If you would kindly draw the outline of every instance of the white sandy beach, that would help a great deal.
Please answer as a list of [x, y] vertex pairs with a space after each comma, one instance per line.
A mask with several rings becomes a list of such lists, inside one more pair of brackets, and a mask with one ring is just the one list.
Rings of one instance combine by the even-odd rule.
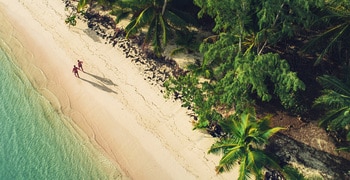
[[[208, 149], [215, 140], [209, 135], [192, 129], [191, 119], [187, 114], [187, 109], [181, 107], [181, 102], [165, 99], [159, 88], [146, 81], [138, 68], [117, 48], [105, 43], [89, 30], [86, 23], [79, 21], [76, 27], [66, 25], [64, 21], [68, 14], [62, 0], [0, 0], [0, 12], [8, 15], [10, 22], [2, 22], [2, 28], [10, 29], [9, 44], [14, 48], [19, 45], [24, 47], [32, 57], [25, 62], [17, 62], [41, 93], [61, 112], [72, 119], [74, 123], [89, 140], [124, 173], [124, 179], [135, 179], [139, 180], [156, 179], [237, 179], [237, 170], [233, 170], [229, 173], [217, 175], [214, 168], [219, 163], [220, 156], [207, 154]], [[82, 60], [85, 73], [79, 72], [81, 79], [74, 77], [71, 69], [78, 59]]]

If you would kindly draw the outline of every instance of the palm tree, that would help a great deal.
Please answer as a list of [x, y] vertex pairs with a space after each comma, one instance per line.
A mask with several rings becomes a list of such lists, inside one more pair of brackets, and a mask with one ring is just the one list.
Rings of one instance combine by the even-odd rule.
[[[316, 107], [321, 107], [325, 108], [327, 112], [325, 117], [320, 120], [320, 125], [327, 128], [327, 129], [332, 131], [345, 130], [347, 134], [347, 140], [350, 140], [350, 129], [349, 131], [350, 123], [350, 83], [345, 83], [336, 78], [336, 77], [325, 75], [318, 78], [319, 83], [325, 88], [322, 95], [315, 100], [314, 105]], [[343, 150], [350, 150], [350, 146], [346, 148], [340, 148]]]
[[171, 6], [170, 0], [142, 0], [138, 1], [126, 0], [122, 0], [116, 3], [118, 7], [113, 9], [112, 14], [117, 16], [116, 21], [118, 22], [122, 19], [131, 17], [130, 23], [125, 28], [127, 34], [126, 37], [130, 37], [140, 32], [145, 28], [146, 30], [146, 34], [144, 42], [144, 46], [150, 44], [153, 48], [156, 55], [160, 56], [162, 51], [162, 47], [166, 45], [169, 32], [174, 31], [183, 31], [187, 29], [188, 22], [194, 22], [188, 14]]
[[[146, 36], [142, 46], [151, 45], [155, 54], [160, 57], [163, 50], [162, 48], [166, 45], [169, 32], [174, 32], [178, 31], [187, 32], [189, 31], [187, 27], [191, 24], [196, 24], [196, 19], [189, 14], [191, 13], [181, 10], [180, 10], [171, 4], [171, 0], [102, 0], [79, 0], [77, 8], [79, 13], [87, 4], [91, 5], [95, 2], [105, 7], [109, 7], [112, 11], [111, 14], [116, 16], [116, 23], [123, 19], [131, 19], [125, 29], [127, 38], [131, 37], [145, 30], [146, 30]], [[185, 0], [181, 3], [189, 4], [190, 0]]]
[[240, 116], [240, 120], [230, 120], [226, 121], [221, 125], [229, 135], [212, 145], [208, 153], [217, 153], [222, 152], [223, 156], [220, 161], [218, 166], [216, 168], [217, 173], [219, 173], [230, 170], [237, 162], [239, 165], [239, 179], [248, 179], [252, 173], [257, 179], [263, 179], [262, 171], [265, 166], [280, 169], [278, 164], [270, 157], [263, 151], [262, 147], [267, 143], [269, 138], [283, 128], [279, 127], [271, 128], [268, 126], [269, 122], [269, 116], [259, 120], [255, 117], [254, 113], [244, 113]]
[[335, 59], [348, 59], [347, 54], [350, 45], [348, 41], [350, 32], [350, 5], [348, 1], [336, 0], [331, 0], [326, 2], [324, 7], [320, 11], [318, 15], [320, 18], [315, 20], [315, 27], [317, 34], [308, 44], [305, 48], [305, 50], [312, 50], [317, 49], [314, 47], [322, 47], [321, 51], [316, 61], [315, 60], [315, 65], [319, 64], [324, 57], [328, 54], [332, 53], [338, 56], [342, 53], [345, 54], [345, 57], [337, 58]]

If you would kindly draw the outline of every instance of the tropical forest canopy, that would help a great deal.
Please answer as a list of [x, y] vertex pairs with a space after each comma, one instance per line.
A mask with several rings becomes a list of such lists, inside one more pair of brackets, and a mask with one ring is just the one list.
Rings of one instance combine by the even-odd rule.
[[[80, 0], [78, 9], [82, 11], [87, 4], [91, 5], [96, 2], [108, 8], [116, 18], [116, 22], [126, 18], [131, 21], [125, 28], [127, 38], [136, 35], [144, 36], [143, 47], [152, 47], [154, 53], [160, 57], [169, 39], [178, 39], [179, 44], [196, 51], [200, 52], [203, 58], [198, 62], [191, 65], [187, 68], [186, 74], [174, 77], [165, 83], [169, 95], [175, 94], [182, 98], [183, 105], [193, 110], [197, 117], [196, 128], [208, 128], [214, 124], [221, 128], [220, 133], [215, 135], [223, 137], [211, 148], [210, 152], [217, 152], [221, 150], [225, 154], [217, 169], [218, 173], [229, 169], [239, 159], [241, 178], [251, 173], [260, 178], [263, 164], [259, 164], [256, 157], [265, 157], [258, 145], [267, 143], [267, 139], [281, 128], [267, 128], [265, 120], [260, 121], [256, 119], [255, 111], [251, 109], [257, 105], [273, 104], [277, 108], [281, 108], [296, 115], [309, 116], [313, 119], [320, 119], [320, 124], [329, 131], [338, 132], [347, 143], [350, 139], [350, 83], [349, 79], [350, 41], [350, 0], [184, 0]], [[201, 34], [202, 30], [209, 31], [211, 35], [196, 41], [195, 36]], [[278, 169], [267, 156], [263, 161]], [[312, 111], [323, 112], [315, 116]], [[350, 149], [346, 145], [343, 150]]]

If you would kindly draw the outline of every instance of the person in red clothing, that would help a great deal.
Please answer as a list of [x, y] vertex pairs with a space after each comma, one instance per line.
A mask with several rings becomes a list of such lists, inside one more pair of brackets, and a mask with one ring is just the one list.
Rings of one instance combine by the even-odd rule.
[[82, 66], [83, 62], [79, 60], [77, 60], [78, 64], [78, 68], [82, 71], [84, 72], [84, 71]]
[[78, 70], [79, 68], [74, 65], [72, 72], [73, 72], [76, 77], [80, 78], [79, 75]]

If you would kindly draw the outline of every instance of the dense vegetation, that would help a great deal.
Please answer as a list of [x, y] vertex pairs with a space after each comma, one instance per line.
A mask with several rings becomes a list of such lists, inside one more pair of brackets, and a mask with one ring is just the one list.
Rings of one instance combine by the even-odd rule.
[[[187, 43], [193, 43], [193, 28], [198, 32], [204, 29], [210, 29], [214, 35], [204, 38], [197, 50], [204, 56], [201, 61], [189, 66], [185, 75], [174, 77], [165, 83], [168, 95], [175, 94], [182, 98], [183, 105], [193, 110], [197, 118], [196, 128], [206, 128], [214, 131], [213, 135], [220, 137], [219, 141], [212, 146], [209, 152], [223, 152], [223, 156], [217, 168], [218, 173], [230, 169], [235, 162], [240, 162], [240, 179], [246, 179], [251, 173], [259, 179], [263, 178], [262, 172], [263, 168], [273, 168], [279, 170], [285, 176], [291, 176], [270, 157], [263, 152], [263, 145], [268, 142], [268, 138], [282, 128], [268, 126], [268, 118], [258, 119], [255, 114], [254, 107], [258, 104], [262, 105], [269, 103], [299, 116], [312, 116], [312, 119], [320, 119], [320, 125], [329, 131], [333, 131], [345, 144], [340, 150], [349, 150], [350, 133], [349, 129], [350, 119], [350, 90], [349, 71], [350, 1], [346, 0], [235, 0], [113, 0], [100, 0], [96, 2], [109, 9], [116, 18], [117, 22], [124, 18], [130, 18], [130, 23], [125, 29], [127, 37], [144, 34], [143, 48], [148, 46], [152, 47], [155, 54], [161, 57], [163, 49], [169, 38], [186, 40]], [[78, 7], [79, 11], [83, 10], [86, 5], [96, 3], [92, 0], [80, 0]], [[314, 117], [313, 111], [327, 112]], [[75, 19], [69, 18], [67, 23]]]

